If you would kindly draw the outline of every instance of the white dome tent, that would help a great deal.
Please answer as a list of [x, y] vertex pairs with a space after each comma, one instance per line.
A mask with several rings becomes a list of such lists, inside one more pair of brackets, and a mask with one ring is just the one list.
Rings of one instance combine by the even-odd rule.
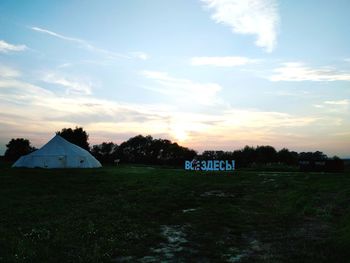
[[12, 167], [43, 168], [95, 168], [102, 167], [101, 163], [92, 156], [89, 152], [82, 148], [76, 145], [69, 142], [60, 136], [57, 135], [41, 148], [27, 155], [21, 157], [14, 163]]

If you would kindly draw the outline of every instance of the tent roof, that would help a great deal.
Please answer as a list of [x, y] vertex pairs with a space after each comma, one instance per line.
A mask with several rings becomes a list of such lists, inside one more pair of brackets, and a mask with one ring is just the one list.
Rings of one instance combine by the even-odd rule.
[[34, 151], [31, 155], [35, 156], [60, 155], [90, 155], [90, 153], [84, 149], [70, 142], [58, 135], [54, 136], [51, 140], [38, 150]]

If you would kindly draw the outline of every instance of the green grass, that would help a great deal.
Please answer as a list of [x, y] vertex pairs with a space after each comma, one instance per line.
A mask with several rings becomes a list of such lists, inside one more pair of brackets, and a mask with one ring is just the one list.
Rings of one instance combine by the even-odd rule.
[[75, 169], [61, 170], [23, 169], [0, 168], [0, 262], [157, 262], [161, 261], [174, 262], [347, 262], [350, 255], [350, 173], [329, 174], [319, 173], [244, 171], [231, 173], [189, 172], [178, 169], [126, 166], [80, 170]]

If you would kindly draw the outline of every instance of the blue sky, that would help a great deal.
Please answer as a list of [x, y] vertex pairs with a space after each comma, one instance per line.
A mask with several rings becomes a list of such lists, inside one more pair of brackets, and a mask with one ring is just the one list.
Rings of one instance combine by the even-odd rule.
[[278, 149], [285, 147], [296, 151], [320, 150], [330, 155], [350, 157], [350, 33], [348, 13], [350, 2], [346, 0], [327, 1], [229, 0], [148, 0], [124, 1], [0, 1], [0, 153], [4, 152], [6, 143], [13, 137], [26, 137], [38, 148], [63, 127], [82, 126], [90, 133], [90, 144], [112, 141], [119, 143], [139, 133], [170, 139], [200, 151], [207, 149], [233, 150], [248, 145], [272, 145]]

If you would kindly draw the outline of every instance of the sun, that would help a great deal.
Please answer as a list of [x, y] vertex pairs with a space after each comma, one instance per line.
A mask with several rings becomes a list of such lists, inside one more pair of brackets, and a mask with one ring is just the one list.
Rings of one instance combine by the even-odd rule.
[[175, 138], [178, 142], [182, 142], [187, 140], [189, 136], [188, 135], [188, 134], [185, 128], [179, 125], [175, 126], [172, 130], [172, 133]]

